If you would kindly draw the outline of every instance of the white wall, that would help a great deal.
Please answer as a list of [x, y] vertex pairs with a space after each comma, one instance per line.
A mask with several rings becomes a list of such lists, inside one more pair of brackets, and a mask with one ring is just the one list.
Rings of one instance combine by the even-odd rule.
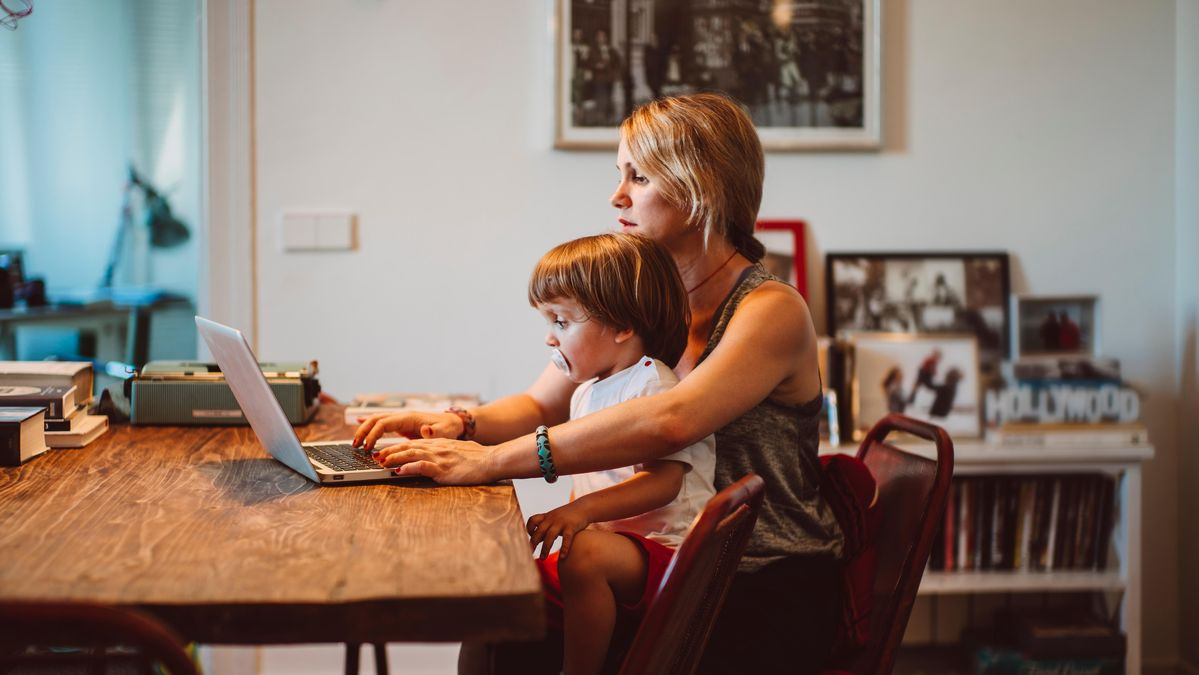
[[1181, 586], [1180, 642], [1183, 659], [1191, 665], [1192, 672], [1199, 671], [1199, 581], [1193, 572], [1199, 568], [1199, 520], [1194, 517], [1199, 511], [1199, 491], [1194, 489], [1199, 482], [1199, 263], [1199, 150], [1199, 2], [1179, 2], [1177, 17], [1177, 109], [1176, 202], [1177, 236], [1178, 348], [1180, 391], [1178, 410], [1180, 471], [1179, 476], [1180, 552]]
[[[255, 21], [258, 343], [264, 358], [320, 358], [325, 389], [344, 397], [369, 389], [477, 390], [490, 398], [524, 387], [546, 360], [539, 320], [525, 303], [525, 281], [535, 259], [552, 244], [609, 226], [615, 216], [605, 202], [616, 178], [613, 154], [552, 151], [551, 3], [465, 0], [451, 4], [390, 1], [341, 3], [335, 12], [320, 0], [257, 0]], [[886, 150], [876, 154], [770, 154], [762, 217], [802, 217], [810, 223], [813, 294], [823, 293], [818, 258], [829, 250], [1005, 249], [1013, 258], [1013, 291], [1044, 294], [1095, 293], [1103, 298], [1103, 349], [1121, 359], [1126, 377], [1142, 390], [1158, 458], [1145, 468], [1145, 653], [1148, 660], [1171, 660], [1178, 654], [1177, 316], [1179, 311], [1175, 216], [1175, 4], [1108, 0], [1011, 0], [1000, 3], [962, 3], [955, 0], [885, 0], [884, 39]], [[292, 209], [347, 208], [359, 214], [359, 250], [338, 254], [283, 254], [278, 246], [277, 216]]]

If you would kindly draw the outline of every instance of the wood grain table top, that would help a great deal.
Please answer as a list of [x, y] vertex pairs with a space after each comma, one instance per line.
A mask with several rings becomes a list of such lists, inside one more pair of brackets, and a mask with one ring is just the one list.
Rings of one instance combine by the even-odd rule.
[[[513, 488], [509, 483], [469, 487], [444, 487], [425, 482], [319, 487], [269, 457], [248, 427], [139, 427], [118, 425], [83, 450], [52, 450], [20, 468], [0, 469], [0, 599], [90, 601], [142, 608], [168, 622], [187, 639], [208, 643], [236, 644], [533, 639], [543, 634], [541, 589]], [[312, 424], [296, 429], [303, 440], [345, 439], [351, 435], [338, 406], [325, 405]]]

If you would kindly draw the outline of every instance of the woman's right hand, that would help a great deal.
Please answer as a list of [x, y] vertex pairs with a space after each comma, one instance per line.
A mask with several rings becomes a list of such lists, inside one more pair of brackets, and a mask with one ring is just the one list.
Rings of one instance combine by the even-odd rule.
[[454, 413], [406, 412], [404, 413], [382, 413], [359, 419], [360, 424], [353, 438], [353, 446], [372, 450], [377, 442], [385, 433], [392, 432], [411, 438], [445, 438], [456, 439], [463, 433], [463, 419]]

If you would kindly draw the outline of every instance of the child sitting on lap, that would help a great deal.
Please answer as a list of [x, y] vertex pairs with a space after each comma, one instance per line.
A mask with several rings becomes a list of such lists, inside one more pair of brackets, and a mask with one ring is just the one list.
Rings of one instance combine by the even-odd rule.
[[[569, 675], [601, 672], [617, 624], [635, 627], [657, 592], [664, 571], [694, 518], [714, 494], [715, 438], [710, 435], [698, 443], [654, 461], [613, 470], [576, 475], [570, 503], [529, 519], [527, 527], [533, 546], [542, 545], [538, 564], [552, 610], [561, 610], [565, 642], [565, 672]], [[570, 415], [573, 419], [632, 398], [658, 393], [679, 382], [671, 369], [681, 356], [687, 343], [689, 314], [686, 292], [671, 256], [659, 244], [636, 234], [606, 234], [573, 240], [552, 249], [538, 262], [529, 283], [529, 301], [551, 324], [545, 342], [552, 350], [552, 360], [578, 387], [571, 398]], [[547, 552], [558, 537], [563, 540], [559, 553]]]

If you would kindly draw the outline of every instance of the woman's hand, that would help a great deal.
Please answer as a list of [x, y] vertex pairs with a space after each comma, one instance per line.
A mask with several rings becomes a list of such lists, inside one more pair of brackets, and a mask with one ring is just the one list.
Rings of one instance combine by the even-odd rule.
[[559, 554], [559, 559], [565, 559], [568, 555], [574, 535], [588, 526], [591, 522], [577, 500], [546, 513], [535, 515], [529, 518], [527, 525], [531, 546], [534, 550], [539, 543], [543, 546], [539, 557], [543, 560], [547, 558], [554, 542], [559, 537], [563, 538]]
[[493, 482], [498, 478], [493, 468], [492, 449], [474, 442], [440, 438], [426, 438], [401, 441], [386, 448], [381, 448], [373, 455], [384, 467], [395, 467], [397, 475], [424, 476], [443, 484], [468, 485]]
[[353, 446], [372, 450], [379, 439], [387, 432], [393, 432], [411, 438], [456, 438], [462, 434], [464, 421], [455, 413], [406, 412], [404, 413], [382, 413], [359, 419], [360, 425], [356, 431], [353, 440]]

